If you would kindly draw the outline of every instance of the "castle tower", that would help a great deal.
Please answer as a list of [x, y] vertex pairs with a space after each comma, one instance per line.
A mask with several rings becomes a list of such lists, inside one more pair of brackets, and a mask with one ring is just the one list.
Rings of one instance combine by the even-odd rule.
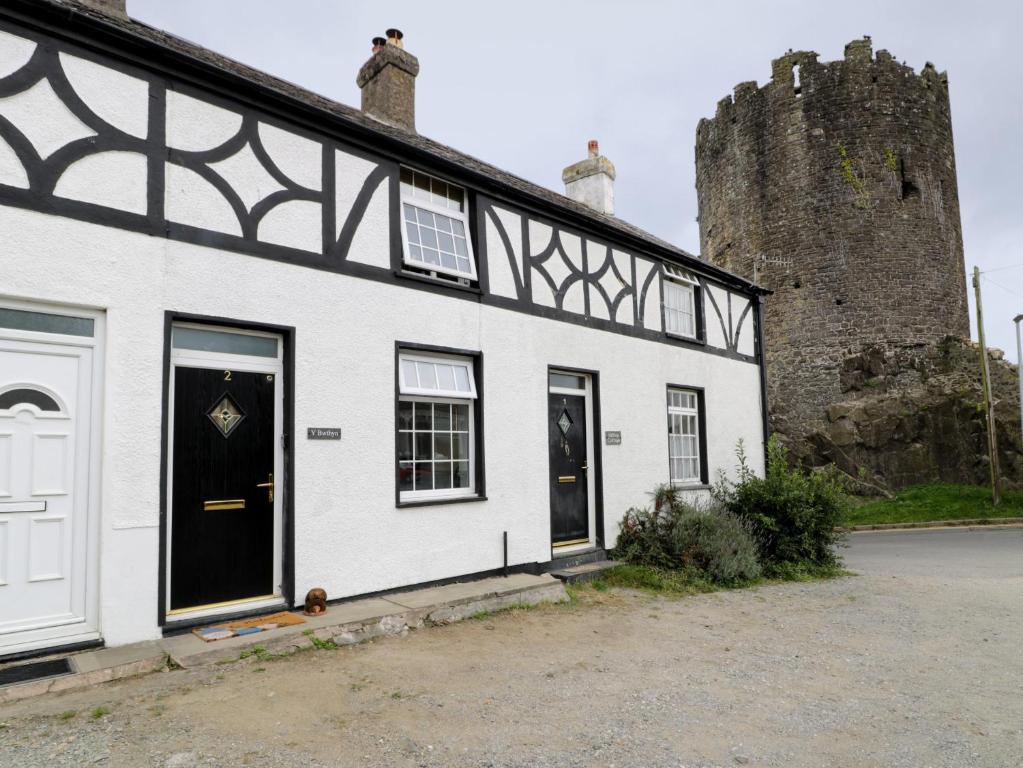
[[857, 387], [870, 384], [870, 370], [847, 362], [870, 347], [883, 358], [887, 350], [937, 346], [946, 336], [969, 338], [962, 240], [947, 79], [928, 62], [919, 75], [883, 50], [873, 56], [870, 37], [848, 44], [843, 61], [820, 63], [813, 52], [791, 52], [773, 62], [771, 81], [759, 89], [755, 82], [742, 83], [717, 105], [716, 115], [699, 123], [696, 140], [696, 170], [702, 257], [773, 289], [765, 308], [765, 328], [772, 423], [795, 443], [827, 424], [827, 409]]

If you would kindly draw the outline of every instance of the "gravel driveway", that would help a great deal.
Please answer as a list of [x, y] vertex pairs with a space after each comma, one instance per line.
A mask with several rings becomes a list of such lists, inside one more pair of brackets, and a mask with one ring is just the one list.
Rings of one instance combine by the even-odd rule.
[[170, 672], [0, 708], [0, 766], [66, 766], [827, 766], [998, 767], [1023, 765], [1023, 528], [996, 530], [858, 534], [847, 552], [847, 565], [860, 575], [827, 582], [782, 585], [673, 600], [632, 593], [585, 591], [573, 606], [516, 611], [340, 650], [308, 651], [286, 659], [252, 659], [208, 669]]

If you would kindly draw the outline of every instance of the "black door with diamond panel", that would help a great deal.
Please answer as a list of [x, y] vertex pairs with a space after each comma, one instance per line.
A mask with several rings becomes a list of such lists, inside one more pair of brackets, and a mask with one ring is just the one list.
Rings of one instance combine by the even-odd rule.
[[550, 491], [553, 545], [560, 545], [587, 541], [589, 536], [588, 510], [586, 438], [587, 432], [584, 396], [549, 393], [549, 406]]
[[172, 463], [172, 514], [170, 552], [170, 610], [174, 610], [267, 596], [274, 594], [274, 414], [276, 375], [260, 372], [230, 371], [177, 366], [174, 375], [174, 401]]

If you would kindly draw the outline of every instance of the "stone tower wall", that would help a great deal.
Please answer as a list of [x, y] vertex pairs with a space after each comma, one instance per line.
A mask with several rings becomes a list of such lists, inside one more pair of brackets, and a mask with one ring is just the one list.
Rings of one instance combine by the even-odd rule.
[[758, 282], [776, 292], [767, 299], [765, 325], [770, 400], [774, 427], [791, 438], [804, 437], [827, 426], [826, 406], [840, 400], [850, 387], [847, 360], [865, 347], [903, 350], [909, 345], [934, 346], [947, 336], [969, 338], [962, 239], [947, 80], [928, 63], [919, 75], [881, 50], [874, 57], [869, 38], [848, 44], [843, 61], [820, 63], [813, 52], [792, 52], [772, 62], [772, 80], [759, 89], [755, 82], [742, 83], [717, 105], [715, 118], [702, 120], [697, 129], [696, 160], [702, 257]]

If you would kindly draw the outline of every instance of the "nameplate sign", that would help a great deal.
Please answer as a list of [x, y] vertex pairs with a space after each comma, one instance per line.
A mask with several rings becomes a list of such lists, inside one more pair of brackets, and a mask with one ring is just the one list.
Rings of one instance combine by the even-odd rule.
[[342, 433], [341, 428], [332, 428], [310, 427], [307, 430], [307, 439], [314, 440], [340, 440]]
[[605, 441], [607, 445], [621, 445], [622, 439], [621, 431], [605, 431]]

